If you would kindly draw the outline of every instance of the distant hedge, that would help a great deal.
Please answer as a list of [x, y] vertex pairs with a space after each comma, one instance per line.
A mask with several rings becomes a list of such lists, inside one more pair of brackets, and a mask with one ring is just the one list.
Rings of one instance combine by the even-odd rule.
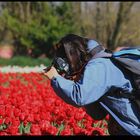
[[14, 66], [24, 66], [22, 67], [27, 66], [40, 66], [38, 65], [44, 64], [46, 66], [51, 64], [52, 60], [48, 58], [39, 58], [37, 59], [29, 57], [21, 56], [17, 56], [15, 57], [14, 57], [10, 59], [6, 59], [0, 58], [0, 66], [5, 66], [9, 65]]

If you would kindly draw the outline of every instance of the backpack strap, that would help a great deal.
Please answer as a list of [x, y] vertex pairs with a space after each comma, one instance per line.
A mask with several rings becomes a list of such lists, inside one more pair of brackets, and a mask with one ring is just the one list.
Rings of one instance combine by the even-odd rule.
[[89, 53], [91, 56], [94, 56], [104, 50], [102, 46], [100, 45], [98, 45], [98, 46], [92, 49]]
[[133, 55], [140, 57], [140, 50], [135, 48], [136, 49], [130, 48], [132, 49], [124, 49], [117, 52], [115, 52], [111, 55], [114, 57], [120, 57], [127, 56], [130, 55], [128, 56]]

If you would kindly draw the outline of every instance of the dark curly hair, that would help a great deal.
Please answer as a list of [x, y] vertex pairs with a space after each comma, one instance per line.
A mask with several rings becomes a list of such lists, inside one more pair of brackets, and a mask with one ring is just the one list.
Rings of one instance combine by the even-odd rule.
[[74, 34], [67, 34], [66, 36], [62, 37], [60, 41], [55, 45], [54, 46], [55, 53], [55, 57], [58, 57], [67, 58], [68, 62], [69, 63], [71, 68], [71, 72], [73, 73], [77, 71], [82, 68], [85, 63], [91, 58], [91, 56], [87, 51], [87, 43], [89, 40], [93, 40], [94, 39], [79, 36]]

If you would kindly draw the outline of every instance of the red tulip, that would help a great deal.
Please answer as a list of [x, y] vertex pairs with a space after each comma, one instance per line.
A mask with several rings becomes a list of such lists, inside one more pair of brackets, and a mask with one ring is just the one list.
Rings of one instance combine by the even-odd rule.
[[[107, 135], [107, 122], [110, 116], [106, 116], [105, 120], [99, 122], [94, 120], [87, 114], [83, 108], [76, 108], [72, 106], [67, 104], [61, 99], [56, 95], [52, 88], [49, 80], [37, 73], [28, 73], [30, 74], [22, 73], [23, 74], [17, 73], [0, 73], [0, 79], [1, 83], [0, 90], [0, 124], [1, 126], [0, 135]], [[99, 124], [98, 127], [94, 128], [95, 124]]]

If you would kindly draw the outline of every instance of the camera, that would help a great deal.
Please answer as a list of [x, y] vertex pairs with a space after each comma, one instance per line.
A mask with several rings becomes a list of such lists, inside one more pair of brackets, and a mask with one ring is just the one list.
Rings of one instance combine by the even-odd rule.
[[66, 62], [67, 61], [60, 57], [55, 57], [52, 64], [53, 64], [53, 66], [57, 69], [58, 73], [61, 73], [59, 74], [64, 73], [69, 74], [69, 64]]
[[50, 66], [43, 70], [46, 72], [49, 71], [52, 65], [53, 66], [54, 66], [59, 74], [63, 74], [64, 72], [65, 75], [69, 75], [70, 71], [70, 69], [69, 65], [66, 60], [67, 59], [64, 59], [60, 57], [55, 57], [51, 65], [51, 66]]

